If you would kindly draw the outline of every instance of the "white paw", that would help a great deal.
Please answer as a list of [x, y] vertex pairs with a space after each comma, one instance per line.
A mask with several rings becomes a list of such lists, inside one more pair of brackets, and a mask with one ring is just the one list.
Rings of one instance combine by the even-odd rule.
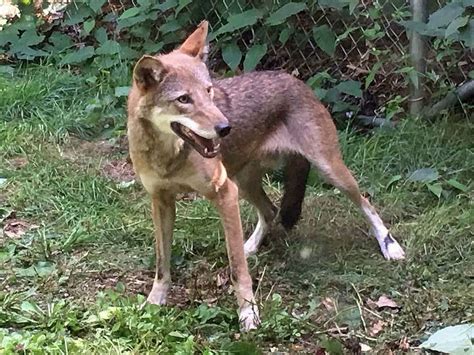
[[246, 332], [257, 328], [260, 323], [259, 312], [258, 307], [254, 304], [247, 303], [247, 305], [241, 308], [239, 314], [239, 318], [240, 328], [242, 332]]
[[147, 298], [147, 302], [151, 304], [160, 305], [165, 305], [167, 300], [167, 296], [169, 288], [169, 286], [164, 284], [157, 283], [155, 282], [151, 291]]
[[405, 253], [404, 251], [397, 241], [389, 234], [385, 237], [385, 238], [380, 244], [381, 250], [383, 255], [385, 259], [390, 260], [400, 260], [405, 259]]
[[397, 243], [399, 242], [396, 242], [389, 244], [386, 251], [386, 254], [384, 255], [387, 260], [398, 260], [405, 259], [405, 253], [401, 246]]

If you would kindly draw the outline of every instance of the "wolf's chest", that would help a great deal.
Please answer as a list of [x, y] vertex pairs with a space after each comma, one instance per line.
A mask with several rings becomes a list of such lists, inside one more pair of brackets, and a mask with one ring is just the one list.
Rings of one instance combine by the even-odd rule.
[[147, 169], [137, 171], [137, 175], [138, 175], [142, 184], [148, 193], [155, 194], [165, 190], [172, 193], [178, 193], [196, 191], [204, 195], [206, 195], [215, 190], [214, 184], [215, 184], [214, 177], [210, 177], [199, 173], [193, 168], [192, 164], [188, 164], [175, 175], [168, 177], [161, 176], [158, 171]]

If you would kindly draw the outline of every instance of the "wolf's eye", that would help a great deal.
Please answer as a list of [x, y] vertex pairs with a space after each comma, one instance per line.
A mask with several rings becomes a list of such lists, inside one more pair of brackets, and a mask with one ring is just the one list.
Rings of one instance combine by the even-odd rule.
[[179, 96], [176, 100], [181, 103], [186, 104], [187, 104], [191, 103], [191, 99], [189, 95], [186, 94], [184, 95]]

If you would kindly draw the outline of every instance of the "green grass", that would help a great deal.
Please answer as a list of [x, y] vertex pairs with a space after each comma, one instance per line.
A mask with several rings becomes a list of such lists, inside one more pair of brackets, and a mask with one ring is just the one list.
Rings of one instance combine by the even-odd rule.
[[[153, 240], [148, 198], [139, 185], [126, 187], [107, 178], [102, 167], [109, 161], [126, 158], [120, 149], [103, 150], [97, 140], [105, 138], [114, 145], [124, 126], [124, 99], [114, 97], [112, 79], [106, 76], [92, 80], [75, 74], [46, 67], [21, 69], [12, 77], [0, 77], [0, 225], [8, 230], [16, 219], [30, 226], [24, 234], [5, 233], [0, 240], [0, 353], [132, 353], [256, 353], [271, 349], [313, 352], [322, 346], [332, 353], [348, 352], [354, 339], [377, 350], [397, 349], [405, 337], [413, 349], [428, 333], [445, 325], [472, 321], [474, 304], [472, 284], [474, 212], [472, 202], [474, 160], [472, 143], [473, 127], [469, 119], [452, 117], [432, 125], [408, 119], [395, 130], [365, 135], [355, 134], [348, 129], [340, 134], [345, 160], [407, 251], [407, 261], [387, 262], [382, 259], [375, 240], [367, 236], [367, 227], [361, 215], [343, 196], [312, 176], [305, 203], [303, 218], [296, 229], [288, 234], [275, 226], [258, 256], [250, 258], [249, 263], [262, 313], [262, 328], [249, 334], [239, 334], [235, 301], [227, 281], [218, 287], [217, 281], [227, 278], [227, 262], [223, 235], [216, 212], [206, 200], [181, 200], [178, 205], [172, 261], [174, 283], [169, 307], [142, 306], [153, 279]], [[402, 307], [397, 311], [371, 309], [367, 300], [376, 300], [385, 293]], [[409, 181], [410, 174], [420, 168], [433, 168], [438, 174], [431, 182]], [[243, 224], [248, 235], [256, 218], [249, 207], [243, 203]], [[280, 196], [279, 183], [269, 182], [266, 188], [275, 199]], [[370, 334], [378, 320], [385, 322], [380, 333]], [[95, 139], [88, 143], [74, 137]], [[439, 199], [432, 191], [441, 191]]]

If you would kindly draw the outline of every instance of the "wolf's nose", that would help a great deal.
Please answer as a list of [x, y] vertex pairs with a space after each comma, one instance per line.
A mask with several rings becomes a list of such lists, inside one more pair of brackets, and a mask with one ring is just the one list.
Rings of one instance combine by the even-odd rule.
[[222, 138], [223, 137], [227, 136], [230, 132], [231, 131], [231, 127], [229, 124], [225, 123], [220, 123], [214, 126], [216, 133], [217, 131], [218, 136]]

